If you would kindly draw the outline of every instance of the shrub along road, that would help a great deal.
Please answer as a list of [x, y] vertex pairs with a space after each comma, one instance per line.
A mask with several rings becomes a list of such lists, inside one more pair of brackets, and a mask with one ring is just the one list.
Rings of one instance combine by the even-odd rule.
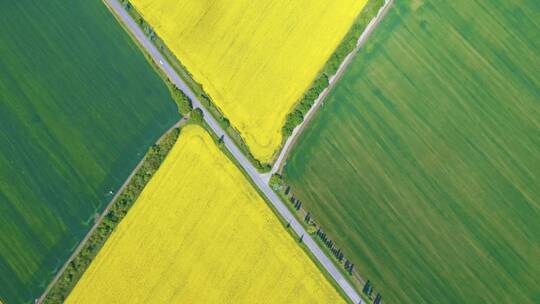
[[203, 111], [205, 121], [218, 136], [223, 136], [223, 142], [225, 146], [258, 188], [272, 204], [279, 214], [285, 219], [296, 234], [303, 237], [302, 241], [320, 263], [337, 283], [350, 300], [354, 303], [364, 303], [357, 292], [333, 263], [325, 254], [281, 200], [268, 185], [265, 179], [242, 153], [229, 137], [222, 129], [217, 122], [203, 106], [192, 91], [169, 64], [147, 36], [144, 33], [130, 16], [121, 3], [116, 0], [105, 0], [105, 2], [115, 14], [120, 22], [129, 30], [132, 35], [151, 57], [152, 59], [174, 84], [188, 96], [192, 101], [194, 108], [199, 108]]

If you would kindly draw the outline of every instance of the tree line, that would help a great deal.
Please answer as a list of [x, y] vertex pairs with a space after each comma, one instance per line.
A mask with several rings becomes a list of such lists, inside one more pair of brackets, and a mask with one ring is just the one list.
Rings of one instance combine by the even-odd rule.
[[351, 28], [327, 61], [321, 72], [314, 81], [311, 86], [303, 96], [297, 103], [293, 109], [286, 117], [284, 126], [282, 128], [282, 134], [285, 139], [291, 135], [294, 128], [302, 123], [307, 112], [313, 105], [315, 101], [329, 84], [329, 78], [336, 73], [344, 59], [355, 49], [359, 38], [369, 23], [377, 14], [379, 10], [384, 4], [384, 0], [370, 0], [366, 5]]

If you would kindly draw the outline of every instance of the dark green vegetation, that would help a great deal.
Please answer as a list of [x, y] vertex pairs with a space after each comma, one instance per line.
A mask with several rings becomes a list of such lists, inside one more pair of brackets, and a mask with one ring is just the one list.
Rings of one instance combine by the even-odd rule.
[[419, 1], [398, 1], [332, 92], [326, 103], [299, 141], [285, 169], [285, 178], [292, 187], [292, 191], [359, 271], [383, 297], [385, 303], [540, 303], [540, 122], [540, 40], [540, 2], [532, 0], [509, 1], [495, 0]]
[[191, 112], [191, 116], [190, 117], [193, 122], [201, 124], [202, 123], [204, 119], [203, 115], [204, 115], [201, 109], [199, 108], [196, 108]]
[[323, 72], [328, 77], [335, 74], [346, 56], [354, 50], [357, 45], [358, 40], [370, 21], [375, 17], [380, 9], [384, 4], [386, 0], [368, 0], [365, 6], [355, 22], [343, 40], [334, 52], [323, 68]]
[[183, 116], [184, 116], [190, 113], [193, 109], [192, 103], [191, 99], [187, 96], [179, 89], [171, 83], [168, 80], [167, 82], [171, 91], [171, 95], [177, 104], [179, 113]]
[[174, 129], [167, 134], [155, 145], [150, 148], [145, 157], [143, 163], [131, 180], [127, 186], [113, 204], [107, 214], [90, 237], [78, 255], [69, 264], [65, 271], [57, 282], [53, 287], [45, 299], [44, 303], [63, 303], [69, 294], [113, 231], [127, 213], [151, 178], [158, 169], [170, 150], [172, 149], [180, 133], [180, 129]]
[[315, 81], [312, 85], [310, 89], [306, 92], [300, 101], [295, 105], [294, 110], [287, 115], [284, 126], [282, 128], [282, 133], [284, 138], [287, 139], [292, 133], [295, 127], [302, 123], [305, 115], [313, 105], [315, 101], [325, 88], [329, 86], [328, 76], [325, 74], [321, 74]]
[[32, 302], [42, 291], [92, 225], [97, 213], [101, 212], [116, 190], [124, 181], [150, 145], [176, 121], [178, 115], [166, 87], [103, 4], [98, 0], [69, 2], [57, 0], [23, 1], [3, 1], [0, 10], [0, 275], [0, 301], [8, 303]]
[[368, 24], [377, 14], [379, 10], [384, 4], [384, 0], [369, 0], [364, 8], [347, 34], [326, 63], [321, 72], [317, 77], [311, 86], [287, 116], [283, 128], [282, 126], [283, 142], [291, 135], [295, 127], [302, 123], [305, 115], [313, 105], [315, 101], [329, 84], [329, 78], [336, 73], [340, 65], [345, 59], [356, 47], [359, 38]]

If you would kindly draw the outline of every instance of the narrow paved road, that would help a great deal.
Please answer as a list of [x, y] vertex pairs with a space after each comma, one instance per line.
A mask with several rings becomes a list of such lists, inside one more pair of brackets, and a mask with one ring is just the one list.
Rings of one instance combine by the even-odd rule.
[[264, 176], [259, 173], [237, 147], [216, 121], [200, 102], [197, 97], [165, 59], [150, 40], [138, 26], [118, 0], [104, 0], [117, 17], [138, 41], [141, 46], [143, 47], [153, 60], [175, 85], [185, 93], [192, 101], [194, 107], [199, 107], [203, 111], [205, 120], [208, 124], [218, 136], [223, 136], [225, 145], [255, 184], [273, 205], [277, 211], [286, 221], [290, 222], [290, 227], [294, 230], [296, 234], [303, 237], [303, 241], [307, 247], [315, 257], [342, 289], [349, 299], [354, 303], [364, 303], [356, 291], [337, 268], [330, 259], [321, 249], [280, 199], [269, 186], [265, 180]]
[[384, 5], [379, 10], [377, 14], [368, 24], [357, 41], [357, 44], [353, 51], [347, 55], [334, 75], [330, 77], [328, 86], [319, 96], [315, 101], [313, 105], [306, 114], [302, 123], [295, 128], [292, 133], [286, 141], [279, 155], [270, 172], [266, 174], [265, 178], [269, 179], [271, 175], [277, 172], [280, 172], [284, 165], [289, 153], [306, 126], [307, 126], [314, 115], [323, 103], [325, 99], [338, 81], [354, 57], [363, 46], [371, 35], [382, 19], [387, 13], [394, 1], [395, 0], [385, 0]]

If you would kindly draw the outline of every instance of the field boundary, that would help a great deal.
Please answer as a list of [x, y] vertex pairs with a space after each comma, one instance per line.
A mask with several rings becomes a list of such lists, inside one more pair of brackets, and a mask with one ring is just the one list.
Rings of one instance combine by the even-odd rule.
[[290, 224], [285, 218], [281, 216], [279, 212], [252, 179], [249, 174], [232, 154], [224, 145], [221, 139], [207, 123], [204, 120], [200, 125], [211, 136], [218, 148], [238, 169], [251, 186], [263, 200], [274, 216], [276, 216], [278, 220], [291, 238], [300, 246], [303, 251], [314, 264], [317, 268], [342, 297], [346, 301], [353, 304], [363, 304], [361, 303], [353, 303], [339, 286], [336, 281], [332, 279], [330, 274], [326, 268], [321, 264], [305, 244], [298, 242], [298, 235], [295, 235], [295, 231], [290, 229]]
[[[242, 152], [247, 156], [250, 161], [260, 172], [265, 167], [253, 157], [236, 129], [232, 128], [228, 123], [228, 121], [203, 90], [201, 85], [194, 81], [190, 74], [175, 56], [171, 57], [172, 53], [167, 49], [165, 44], [160, 40], [159, 48], [160, 52], [169, 62], [174, 59], [173, 67], [178, 74], [184, 76], [182, 79], [187, 82], [192, 90], [199, 85], [200, 90], [195, 89], [194, 91], [199, 92], [201, 97], [209, 103], [204, 105], [212, 110], [210, 112], [218, 122], [226, 121], [224, 129], [233, 140], [237, 147], [241, 147]], [[73, 253], [58, 272], [39, 299], [36, 299], [36, 303], [43, 303], [51, 290], [62, 276], [71, 262], [78, 256], [98, 227], [109, 213], [111, 208], [125, 189], [146, 160], [146, 155], [137, 165], [103, 211], [96, 220], [95, 224], [81, 241]], [[309, 111], [302, 123], [295, 128], [295, 133], [287, 138], [284, 137], [285, 147], [275, 151], [281, 151], [280, 155], [286, 155], [301, 132], [297, 131], [303, 129], [308, 122], [331, 88], [339, 78], [354, 55], [360, 48], [360, 42], [367, 29], [361, 35], [354, 50], [348, 54], [340, 65], [337, 72], [330, 79], [329, 85], [324, 90]], [[164, 133], [156, 142], [157, 145], [165, 136], [185, 123], [185, 119], [183, 118]], [[139, 25], [143, 31], [147, 34], [155, 44], [156, 35], [150, 27], [150, 32], [142, 26], [148, 23], [142, 21]], [[121, 0], [121, 3], [125, 6], [132, 17], [136, 17], [143, 18], [137, 11], [135, 16], [131, 13], [135, 10], [128, 1]], [[282, 166], [283, 156], [280, 161], [278, 157], [270, 171], [275, 173], [274, 169]], [[247, 175], [243, 167], [239, 165], [236, 160], [230, 153], [226, 153], [231, 160]], [[385, 0], [385, 6], [381, 7], [378, 13], [385, 8], [387, 4], [393, 2], [393, 0]], [[319, 267], [319, 260], [314, 259], [311, 252], [307, 252]], [[213, 131], [208, 126], [204, 126], [207, 131]], [[253, 182], [249, 176], [246, 176], [252, 185]], [[159, 67], [153, 64], [154, 68], [160, 71]], [[271, 209], [275, 212], [272, 204], [270, 204]], [[259, 188], [253, 185], [259, 193]], [[338, 47], [345, 42], [343, 40]], [[260, 195], [266, 200], [266, 196]], [[181, 71], [178, 71], [180, 65]], [[327, 270], [323, 267], [320, 267], [322, 269]], [[326, 68], [327, 62], [324, 67]], [[214, 134], [214, 132], [209, 133]]]
[[[338, 80], [337, 74], [348, 65], [347, 60], [350, 60], [351, 55], [357, 52], [358, 41], [363, 39], [366, 27], [362, 22], [365, 17], [372, 21], [380, 10], [394, 0], [369, 0], [366, 5], [360, 12], [345, 36], [324, 64], [320, 71], [315, 77], [311, 85], [305, 90], [303, 94], [293, 105], [287, 114], [282, 126], [282, 141], [278, 147], [273, 153], [272, 160], [267, 163], [262, 163], [254, 157], [239, 131], [231, 124], [229, 120], [215, 103], [210, 95], [206, 93], [202, 85], [195, 80], [190, 72], [174, 54], [137, 9], [131, 4], [130, 0], [118, 0], [128, 13], [137, 23], [139, 27], [149, 38], [164, 58], [187, 85], [197, 96], [206, 109], [229, 136], [257, 170], [260, 173], [275, 173], [274, 168], [281, 167], [283, 150], [288, 150], [287, 145], [296, 141], [294, 135], [284, 136], [283, 130], [287, 125], [290, 115], [298, 111], [298, 107], [302, 105], [304, 100], [310, 103], [315, 103], [309, 108], [311, 113], [317, 109], [315, 99], [307, 100], [306, 96], [315, 91], [321, 91], [316, 97], [321, 95]], [[352, 39], [355, 46], [352, 51], [342, 55], [340, 51], [351, 43]], [[328, 71], [332, 69], [336, 57], [339, 62], [339, 66], [335, 72], [328, 76]], [[372, 6], [380, 8], [374, 12], [365, 10]], [[320, 87], [321, 79], [327, 78], [325, 87]], [[301, 126], [305, 120], [309, 121], [312, 114], [304, 118], [303, 116]], [[363, 31], [356, 33], [355, 26], [360, 26]], [[281, 163], [276, 166], [277, 162]]]
[[[141, 168], [148, 160], [148, 151], [135, 167], [122, 185], [116, 192], [111, 200], [95, 221], [95, 223], [78, 245], [71, 255], [60, 269], [39, 298], [35, 300], [35, 303], [41, 304], [45, 301], [52, 288], [57, 284], [59, 280], [65, 272], [69, 265], [81, 252], [84, 247], [88, 242], [91, 236], [95, 233], [97, 229], [103, 222], [106, 216], [110, 213], [111, 209], [115, 204], [131, 182], [134, 176], [138, 173]], [[177, 122], [161, 135], [154, 145], [158, 146], [166, 136], [170, 135], [173, 131], [181, 128], [185, 123], [187, 119], [183, 118]], [[109, 234], [106, 238], [107, 238], [111, 235]], [[84, 273], [84, 269], [81, 274]]]
[[[325, 99], [342, 76], [348, 66], [366, 42], [380, 22], [386, 15], [394, 3], [394, 0], [385, 0], [384, 5], [380, 7], [376, 14], [366, 27], [357, 41], [355, 48], [346, 57], [339, 67], [337, 71], [329, 80], [329, 86], [323, 90], [307, 113], [302, 123], [295, 128], [289, 137], [280, 153], [279, 157], [274, 164], [270, 173], [266, 174], [265, 178], [269, 181], [272, 176], [277, 174], [280, 184], [278, 188], [271, 187], [277, 195], [285, 202], [290, 202], [296, 206], [294, 195], [288, 192], [290, 188], [281, 177], [281, 172], [289, 155], [298, 139], [311, 120], [315, 115], [317, 110], [323, 105]], [[292, 214], [297, 218], [307, 231], [317, 229], [317, 233], [314, 233], [314, 238], [317, 244], [322, 248], [326, 255], [331, 256], [332, 261], [350, 283], [357, 288], [362, 290], [361, 296], [367, 303], [374, 300], [371, 296], [373, 290], [369, 280], [364, 279], [357, 268], [352, 269], [345, 274], [345, 268], [351, 263], [332, 240], [327, 239], [323, 229], [317, 222], [313, 215], [301, 206], [301, 203], [297, 200], [300, 205], [294, 207], [290, 204], [286, 204]], [[337, 259], [333, 251], [342, 253], [341, 261]], [[382, 303], [382, 299], [378, 299], [378, 303]], [[321, 238], [323, 234], [326, 241]], [[376, 302], [380, 294], [377, 294]]]
[[167, 61], [179, 76], [196, 95], [207, 110], [235, 143], [238, 148], [242, 151], [259, 172], [267, 172], [271, 170], [271, 164], [262, 163], [253, 156], [249, 148], [241, 136], [238, 130], [232, 126], [218, 106], [212, 101], [212, 97], [204, 91], [203, 86], [194, 79], [192, 75], [182, 63], [174, 54], [160, 37], [153, 29], [153, 27], [149, 24], [132, 4], [129, 0], [119, 0], [128, 14], [136, 21], [139, 28], [143, 31], [156, 47], [165, 60]]
[[364, 45], [375, 29], [387, 13], [395, 0], [384, 0], [384, 4], [379, 9], [376, 14], [371, 20], [358, 38], [354, 48], [344, 59], [339, 66], [335, 74], [328, 78], [328, 86], [320, 93], [304, 116], [302, 122], [294, 128], [290, 136], [285, 139], [280, 150], [279, 155], [273, 164], [269, 175], [281, 172], [288, 156], [303, 131], [317, 112], [317, 111], [324, 103], [324, 101], [336, 84], [341, 78], [349, 65]]
[[289, 227], [302, 239], [302, 242], [311, 253], [327, 271], [329, 275], [353, 303], [364, 303], [356, 290], [344, 276], [341, 272], [308, 233], [289, 210], [286, 205], [269, 186], [263, 176], [247, 158], [225, 131], [222, 128], [219, 122], [209, 113], [204, 104], [200, 101], [198, 97], [177, 73], [167, 60], [163, 56], [160, 51], [145, 32], [140, 28], [136, 21], [125, 9], [121, 2], [117, 0], [105, 0], [106, 4], [138, 41], [145, 51], [176, 87], [184, 92], [186, 96], [191, 99], [194, 108], [198, 108], [207, 124], [220, 138], [221, 143], [231, 154], [260, 191], [266, 197], [282, 218], [289, 223]]
[[[330, 238], [326, 238], [326, 242], [320, 237], [319, 233], [326, 235], [322, 226], [318, 223], [316, 219], [310, 212], [303, 208], [300, 200], [296, 199], [293, 192], [288, 192], [286, 188], [292, 189], [282, 178], [278, 189], [273, 188], [274, 192], [285, 202], [290, 202], [286, 206], [308, 232], [312, 234], [315, 241], [322, 249], [326, 255], [331, 257], [331, 260], [334, 264], [342, 273], [349, 283], [359, 290], [365, 291], [366, 283], [370, 280], [365, 280], [360, 273], [359, 269], [355, 267], [350, 273], [345, 267], [345, 261], [350, 261], [347, 257], [348, 255], [339, 248], [337, 243], [333, 242]], [[364, 293], [359, 294], [367, 304], [375, 299]], [[342, 252], [343, 256], [342, 260], [338, 260], [332, 250]], [[298, 207], [295, 207], [296, 203], [300, 203]], [[329, 241], [331, 241], [330, 245], [329, 247]], [[379, 304], [383, 302], [380, 300]]]
[[[266, 204], [272, 214], [276, 217], [292, 240], [297, 242], [300, 247], [307, 257], [323, 275], [342, 298], [349, 303], [354, 304], [347, 296], [339, 286], [331, 277], [327, 270], [317, 259], [307, 247], [302, 242], [298, 242], [298, 238], [290, 228], [288, 223], [279, 213], [264, 194], [259, 189], [249, 175], [224, 145], [220, 138], [208, 124], [204, 121], [198, 123], [183, 118], [163, 134], [156, 142], [158, 143], [173, 131], [178, 129], [179, 137], [183, 127], [189, 124], [200, 125], [209, 135], [216, 146], [239, 171], [249, 184], [257, 193]], [[97, 228], [108, 214], [111, 208], [117, 201], [118, 196], [123, 193], [119, 190], [106, 209], [100, 216], [93, 228], [81, 242], [75, 251], [55, 277], [41, 297], [34, 302], [37, 303], [59, 303], [54, 299], [52, 300], [48, 299], [49, 292], [54, 288], [60, 278], [63, 276], [66, 269], [69, 265], [80, 253], [80, 252], [89, 241], [90, 238]], [[116, 227], [114, 227], [101, 243], [97, 244], [95, 251], [88, 264], [84, 268], [80, 268], [74, 281], [72, 281], [69, 289], [64, 289], [62, 295], [65, 300], [89, 267], [103, 246], [114, 231]], [[146, 159], [146, 154], [145, 156], [130, 175], [123, 186], [125, 188], [129, 183], [131, 179], [138, 171]], [[121, 222], [123, 218], [119, 218], [117, 224]], [[127, 210], [128, 211], [134, 205], [130, 205]]]

